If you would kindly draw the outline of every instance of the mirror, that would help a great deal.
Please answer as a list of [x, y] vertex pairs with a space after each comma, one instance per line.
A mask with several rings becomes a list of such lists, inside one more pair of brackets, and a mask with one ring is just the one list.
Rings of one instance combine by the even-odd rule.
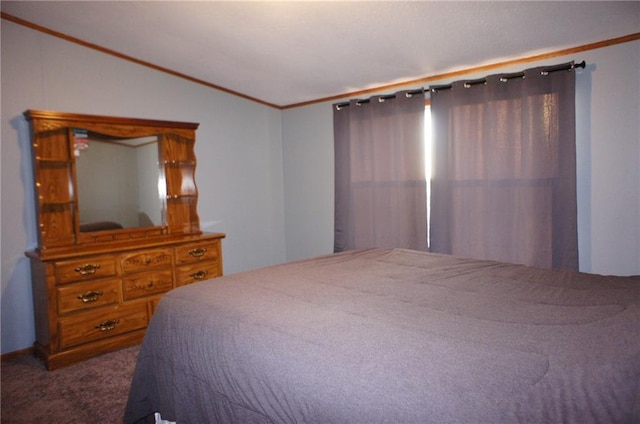
[[197, 209], [198, 192], [195, 183], [196, 158], [194, 148], [197, 123], [92, 115], [36, 110], [28, 110], [23, 113], [30, 124], [33, 171], [38, 220], [38, 245], [40, 249], [62, 249], [76, 245], [89, 246], [106, 243], [120, 243], [157, 238], [201, 234]]
[[76, 164], [78, 211], [81, 232], [87, 232], [144, 227], [162, 226], [164, 213], [163, 198], [164, 189], [160, 169], [158, 136], [130, 138], [120, 138], [105, 135], [83, 129], [73, 129], [73, 145]]

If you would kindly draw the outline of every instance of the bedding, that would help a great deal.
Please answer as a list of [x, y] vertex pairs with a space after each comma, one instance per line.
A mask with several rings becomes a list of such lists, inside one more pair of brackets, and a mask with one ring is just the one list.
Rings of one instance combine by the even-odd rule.
[[149, 325], [139, 356], [123, 420], [127, 423], [154, 422], [154, 413], [178, 423], [542, 423], [640, 422], [640, 276], [616, 277], [530, 267], [398, 249], [367, 249], [340, 253], [226, 276], [175, 289], [163, 297]]
[[80, 223], [80, 232], [88, 232], [101, 231], [122, 229], [123, 227], [122, 225], [116, 222], [110, 221], [96, 221], [98, 222], [84, 223]]

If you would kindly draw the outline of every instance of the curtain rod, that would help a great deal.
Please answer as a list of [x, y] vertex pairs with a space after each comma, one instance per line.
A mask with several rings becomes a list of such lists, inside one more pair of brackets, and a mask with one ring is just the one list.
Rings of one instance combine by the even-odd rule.
[[[573, 62], [547, 67], [541, 70], [541, 75], [547, 75], [553, 72], [565, 70], [569, 71], [578, 68], [585, 68], [587, 63], [583, 60], [582, 62], [576, 64]], [[433, 91], [451, 89], [453, 85], [449, 84], [444, 85], [438, 85], [430, 86], [425, 89], [423, 88], [412, 91], [407, 91], [405, 95], [409, 96], [422, 93], [426, 91]], [[520, 78], [524, 78], [525, 74], [524, 71], [500, 75], [500, 81], [505, 82], [511, 79]], [[486, 83], [486, 77], [478, 79], [465, 81], [464, 86], [468, 88], [473, 85]], [[388, 95], [376, 96], [382, 101], [395, 98], [397, 94], [390, 94]], [[339, 110], [350, 105], [350, 102], [344, 102], [333, 105]], [[357, 105], [369, 103], [371, 98], [359, 100], [355, 101]]]
[[[378, 98], [380, 102], [387, 100], [396, 98], [396, 94], [387, 94], [389, 95], [372, 96]], [[421, 94], [425, 92], [425, 88], [415, 89], [417, 90], [408, 91], [404, 94], [409, 97], [416, 94]], [[348, 101], [334, 105], [338, 110], [351, 104]], [[358, 100], [356, 102], [357, 105], [369, 103], [371, 101], [371, 97], [366, 99]]]
[[[542, 68], [540, 72], [541, 75], [547, 75], [550, 73], [560, 71], [569, 71], [578, 68], [585, 68], [587, 63], [583, 60], [582, 62], [578, 63], [571, 62], [553, 66]], [[526, 72], [522, 71], [520, 72], [501, 75], [499, 81], [505, 82], [511, 79], [520, 78], [524, 78]], [[486, 77], [484, 78], [464, 81], [464, 87], [468, 88], [474, 85], [486, 83]], [[442, 85], [430, 86], [427, 91], [447, 90], [452, 88], [452, 84]]]

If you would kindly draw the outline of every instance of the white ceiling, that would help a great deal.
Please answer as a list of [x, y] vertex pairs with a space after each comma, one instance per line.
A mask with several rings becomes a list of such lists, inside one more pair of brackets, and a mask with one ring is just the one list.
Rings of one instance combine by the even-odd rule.
[[584, 1], [539, 2], [535, 1], [379, 1], [375, 2], [287, 1], [1, 1], [2, 12], [46, 28], [253, 98], [273, 105], [284, 106], [325, 98], [408, 80], [413, 80], [458, 69], [577, 46], [640, 32], [640, 2]]

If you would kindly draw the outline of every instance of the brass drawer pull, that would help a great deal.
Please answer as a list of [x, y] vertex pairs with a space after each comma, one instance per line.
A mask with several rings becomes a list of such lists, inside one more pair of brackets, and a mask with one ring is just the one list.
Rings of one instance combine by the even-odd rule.
[[200, 271], [190, 274], [190, 276], [196, 280], [200, 280], [205, 279], [208, 274], [208, 271], [204, 270], [200, 270]]
[[100, 264], [85, 264], [74, 269], [75, 271], [76, 272], [82, 275], [89, 275], [93, 274], [100, 268]]
[[207, 249], [205, 248], [195, 248], [188, 251], [188, 253], [192, 256], [197, 258], [201, 257], [206, 253]]
[[77, 299], [81, 300], [84, 303], [89, 303], [97, 301], [99, 297], [103, 295], [103, 291], [99, 290], [95, 291], [90, 291], [83, 294], [77, 296]]
[[94, 328], [98, 329], [101, 331], [109, 331], [115, 329], [116, 326], [119, 322], [119, 320], [107, 320], [95, 326]]

